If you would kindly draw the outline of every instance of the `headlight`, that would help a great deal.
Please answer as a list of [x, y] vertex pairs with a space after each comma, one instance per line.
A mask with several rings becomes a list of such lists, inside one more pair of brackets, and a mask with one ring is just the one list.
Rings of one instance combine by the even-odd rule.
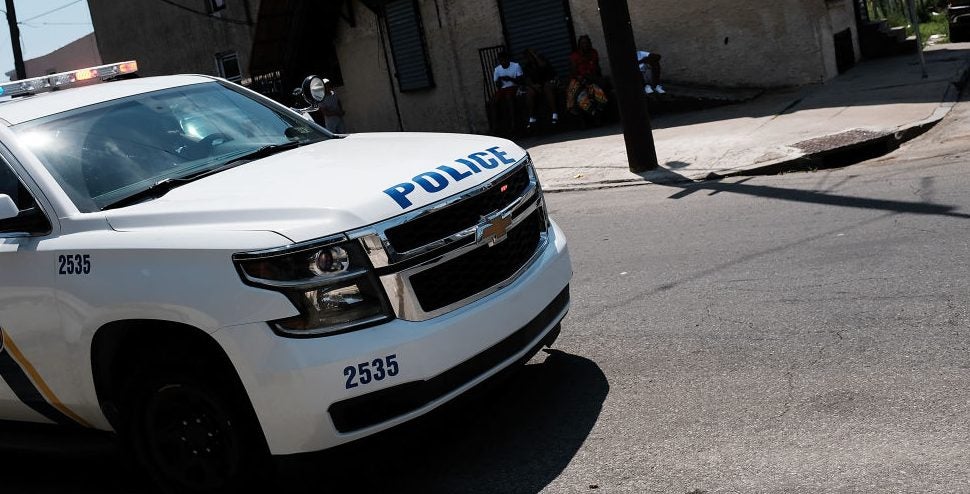
[[542, 218], [546, 225], [546, 228], [551, 228], [551, 220], [549, 216], [544, 196], [538, 174], [535, 168], [534, 163], [531, 159], [531, 157], [527, 157], [527, 166], [530, 179], [535, 182], [537, 188], [537, 192], [540, 197], [540, 203]]
[[389, 303], [359, 242], [346, 240], [342, 235], [286, 249], [235, 254], [233, 259], [244, 281], [251, 285], [279, 291], [287, 296], [300, 312], [299, 316], [270, 322], [276, 331], [287, 336], [305, 337], [337, 334], [385, 322], [393, 318]]

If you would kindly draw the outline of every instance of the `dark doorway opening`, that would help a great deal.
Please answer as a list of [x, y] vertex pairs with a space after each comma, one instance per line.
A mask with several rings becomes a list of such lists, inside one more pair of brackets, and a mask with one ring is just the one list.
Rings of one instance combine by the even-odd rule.
[[853, 67], [855, 63], [855, 53], [851, 29], [848, 28], [834, 35], [834, 44], [837, 68], [839, 75]]

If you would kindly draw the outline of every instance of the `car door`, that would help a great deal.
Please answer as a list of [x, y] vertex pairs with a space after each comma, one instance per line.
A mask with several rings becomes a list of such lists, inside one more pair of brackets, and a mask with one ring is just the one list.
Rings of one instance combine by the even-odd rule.
[[[71, 423], [76, 421], [69, 416], [70, 412], [56, 399], [46, 379], [50, 379], [51, 363], [46, 361], [45, 348], [60, 345], [50, 339], [62, 338], [60, 313], [55, 303], [53, 288], [57, 265], [56, 254], [44, 249], [51, 233], [51, 223], [23, 182], [6, 160], [0, 158], [0, 193], [11, 197], [20, 210], [18, 217], [0, 220], [0, 420], [19, 420], [37, 422]], [[42, 363], [47, 376], [38, 371], [38, 362]]]

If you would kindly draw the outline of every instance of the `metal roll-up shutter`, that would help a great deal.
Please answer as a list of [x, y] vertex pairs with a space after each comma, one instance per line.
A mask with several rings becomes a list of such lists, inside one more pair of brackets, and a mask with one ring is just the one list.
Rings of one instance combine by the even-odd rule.
[[427, 56], [422, 24], [416, 0], [395, 0], [386, 4], [385, 11], [388, 36], [392, 51], [398, 83], [400, 91], [406, 91], [430, 88], [434, 86], [433, 80]]
[[571, 21], [564, 0], [500, 0], [502, 18], [506, 33], [509, 52], [513, 60], [521, 61], [523, 52], [527, 48], [533, 48], [541, 55], [547, 58], [556, 69], [560, 77], [567, 77], [570, 71], [569, 56], [572, 50], [572, 36]]

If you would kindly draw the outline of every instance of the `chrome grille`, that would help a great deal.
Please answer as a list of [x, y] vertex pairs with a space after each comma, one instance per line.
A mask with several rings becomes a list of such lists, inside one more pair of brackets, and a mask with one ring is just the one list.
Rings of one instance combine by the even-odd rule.
[[398, 318], [416, 321], [426, 320], [476, 301], [508, 285], [529, 267], [548, 242], [546, 229], [547, 221], [542, 196], [535, 173], [529, 161], [525, 159], [500, 176], [471, 190], [371, 227], [351, 233], [351, 237], [360, 239], [372, 261]]
[[410, 281], [417, 300], [426, 313], [443, 308], [483, 291], [511, 277], [533, 256], [539, 243], [542, 223], [541, 211], [535, 210], [524, 221], [508, 232], [506, 240], [493, 246], [484, 244], [465, 254], [411, 276]]
[[455, 233], [477, 225], [483, 216], [505, 208], [524, 193], [530, 184], [528, 168], [521, 168], [505, 177], [480, 193], [436, 211], [386, 230], [386, 235], [389, 242], [397, 252], [406, 252], [444, 239]]

